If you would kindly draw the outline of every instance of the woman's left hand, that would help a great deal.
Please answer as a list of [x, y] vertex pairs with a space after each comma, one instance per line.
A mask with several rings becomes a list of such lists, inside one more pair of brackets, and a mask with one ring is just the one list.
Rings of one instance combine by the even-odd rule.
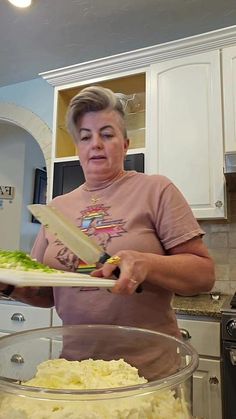
[[138, 252], [136, 251], [129, 250], [125, 251], [119, 251], [112, 257], [118, 260], [113, 263], [109, 263], [109, 260], [100, 268], [93, 271], [90, 275], [97, 277], [112, 278], [113, 272], [117, 266], [120, 268], [120, 275], [115, 285], [112, 289], [113, 293], [125, 295], [129, 295], [133, 294], [138, 286], [146, 279], [148, 271], [147, 260], [145, 257], [145, 253]]

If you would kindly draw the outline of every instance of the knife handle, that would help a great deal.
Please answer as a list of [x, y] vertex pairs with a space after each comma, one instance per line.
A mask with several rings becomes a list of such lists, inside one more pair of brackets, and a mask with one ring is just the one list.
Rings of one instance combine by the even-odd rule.
[[[104, 264], [111, 256], [107, 253], [105, 253], [100, 257], [99, 262], [100, 263]], [[117, 278], [119, 278], [120, 274], [120, 268], [117, 266], [113, 272], [113, 275]], [[139, 293], [143, 292], [142, 291], [142, 285], [141, 287], [140, 283], [136, 289], [136, 292]]]

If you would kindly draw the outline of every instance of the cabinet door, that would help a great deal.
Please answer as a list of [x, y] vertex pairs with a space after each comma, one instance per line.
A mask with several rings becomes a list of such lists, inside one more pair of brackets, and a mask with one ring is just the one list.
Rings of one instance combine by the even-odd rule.
[[222, 51], [222, 58], [223, 80], [223, 87], [224, 109], [224, 122], [225, 144], [225, 152], [236, 152], [236, 115], [235, 111], [236, 107], [236, 45], [231, 47], [225, 48]]
[[220, 361], [218, 360], [204, 359], [200, 358], [198, 368], [195, 372], [193, 376], [193, 416], [196, 417], [206, 419], [222, 419], [221, 387], [220, 370]]
[[151, 150], [147, 164], [147, 171], [157, 172], [170, 178], [182, 192], [190, 205], [196, 217], [200, 219], [207, 218], [224, 217], [224, 190], [223, 157], [222, 114], [221, 97], [220, 62], [219, 51], [214, 51], [186, 57], [152, 65], [150, 86], [152, 131], [147, 147]]

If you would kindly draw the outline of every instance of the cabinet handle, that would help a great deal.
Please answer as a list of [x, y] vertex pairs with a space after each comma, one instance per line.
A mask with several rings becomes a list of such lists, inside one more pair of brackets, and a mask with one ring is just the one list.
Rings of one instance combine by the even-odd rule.
[[13, 362], [19, 364], [25, 363], [24, 362], [24, 358], [19, 354], [13, 354], [11, 358], [11, 362]]
[[231, 364], [235, 366], [236, 364], [236, 349], [230, 349], [230, 356]]
[[186, 340], [190, 340], [191, 338], [191, 336], [188, 330], [183, 328], [181, 328], [180, 331], [181, 334], [183, 339]]
[[221, 208], [223, 206], [223, 202], [219, 200], [218, 199], [215, 203], [215, 205], [217, 208]]
[[15, 313], [11, 316], [11, 320], [21, 322], [25, 321], [25, 319], [23, 315], [24, 314], [19, 313]]
[[211, 384], [218, 385], [219, 383], [219, 381], [217, 377], [215, 376], [211, 376], [209, 379], [209, 383]]

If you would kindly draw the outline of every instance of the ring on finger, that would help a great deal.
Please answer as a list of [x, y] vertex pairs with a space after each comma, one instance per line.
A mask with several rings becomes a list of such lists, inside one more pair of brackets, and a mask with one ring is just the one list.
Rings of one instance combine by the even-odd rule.
[[119, 264], [121, 260], [122, 259], [118, 256], [113, 256], [109, 258], [106, 262], [113, 265], [119, 265]]
[[138, 281], [132, 278], [130, 278], [130, 282], [131, 282], [136, 285], [138, 284]]

